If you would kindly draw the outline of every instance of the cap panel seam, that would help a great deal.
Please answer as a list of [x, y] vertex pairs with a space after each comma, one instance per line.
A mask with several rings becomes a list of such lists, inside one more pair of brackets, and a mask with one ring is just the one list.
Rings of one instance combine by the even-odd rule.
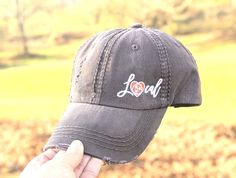
[[98, 79], [97, 86], [98, 92], [96, 94], [100, 95], [96, 97], [99, 98], [101, 93], [101, 87], [103, 80], [103, 78], [107, 62], [108, 62], [112, 48], [117, 40], [126, 32], [126, 29], [123, 31], [112, 39], [111, 40], [107, 50], [105, 53], [104, 59], [101, 67], [100, 74]]
[[102, 104], [98, 103], [100, 104], [97, 103], [83, 102], [78, 99], [76, 100], [74, 100], [73, 103], [69, 103], [71, 104], [75, 103], [86, 104], [91, 104], [100, 106], [104, 106], [108, 107], [117, 108], [131, 110], [145, 110], [143, 111], [152, 110], [157, 110], [162, 108], [166, 108], [167, 106], [154, 107], [148, 108], [142, 109], [144, 108], [135, 108], [123, 107], [119, 107], [114, 105]]
[[[78, 65], [77, 57], [79, 57], [81, 51], [84, 46], [85, 46], [97, 37], [100, 34], [97, 34], [95, 35], [88, 40], [82, 45], [80, 47], [77, 51], [77, 55], [76, 53], [73, 64], [72, 75], [70, 83], [71, 83], [70, 88], [70, 94], [69, 98], [70, 102], [72, 101], [72, 97], [71, 93], [72, 91], [72, 87], [73, 85], [77, 85], [79, 77], [81, 73], [81, 69], [83, 64], [86, 59], [86, 57], [82, 59], [82, 61], [80, 63], [79, 68], [77, 73], [75, 75], [77, 65]], [[74, 74], [76, 78], [73, 81]]]
[[167, 84], [167, 99], [169, 102], [170, 90], [171, 76], [172, 76], [171, 74], [170, 65], [168, 52], [164, 42], [161, 38], [159, 34], [153, 32], [153, 33], [162, 43], [163, 47], [165, 51], [165, 55], [166, 55], [165, 57], [167, 64], [166, 72], [168, 73], [167, 76], [168, 74], [167, 79], [168, 77]]
[[170, 77], [171, 75], [169, 66], [168, 55], [166, 48], [163, 42], [159, 36], [159, 35], [154, 33], [155, 35], [158, 38], [157, 41], [152, 33], [153, 33], [150, 29], [144, 30], [142, 29], [144, 33], [153, 43], [156, 47], [158, 51], [159, 56], [161, 64], [160, 66], [161, 70], [161, 76], [164, 80], [164, 84], [161, 88], [160, 92], [161, 102], [161, 106], [163, 106], [169, 103], [166, 103], [166, 101], [169, 101], [170, 83]]
[[97, 85], [96, 87], [97, 83], [96, 83], [99, 73], [99, 69], [102, 62], [103, 58], [102, 58], [105, 52], [106, 54], [107, 50], [107, 46], [109, 43], [113, 38], [115, 36], [121, 32], [125, 30], [123, 29], [119, 29], [119, 30], [114, 32], [112, 36], [107, 40], [106, 44], [105, 44], [100, 52], [100, 54], [96, 64], [97, 64], [97, 67], [96, 67], [93, 79], [93, 91], [91, 99], [90, 97], [90, 102], [92, 103], [96, 103], [96, 101], [94, 101], [96, 96], [96, 91]]
[[106, 48], [110, 40], [117, 34], [123, 30], [121, 29], [122, 30], [115, 31], [113, 35], [107, 40], [106, 44], [105, 44], [100, 52], [100, 54], [96, 64], [97, 64], [97, 67], [96, 67], [93, 79], [93, 91], [91, 99], [90, 97], [90, 102], [93, 103], [94, 101], [94, 99], [96, 95], [96, 81], [99, 70], [100, 62], [101, 64], [103, 54], [106, 50]]
[[124, 30], [120, 31], [117, 33], [109, 40], [108, 45], [106, 49], [104, 49], [104, 56], [103, 60], [101, 59], [99, 64], [101, 64], [100, 71], [99, 69], [96, 78], [95, 89], [95, 93], [92, 101], [94, 102], [92, 103], [98, 103], [100, 102], [100, 98], [101, 94], [103, 80], [105, 73], [106, 67], [110, 57], [110, 55], [112, 48], [117, 40], [124, 34], [127, 32], [127, 29], [122, 29]]
[[106, 63], [104, 63], [103, 70], [101, 71], [102, 73], [100, 80], [99, 93], [99, 102], [100, 104], [100, 99], [103, 87], [103, 85], [105, 77], [105, 73], [107, 69], [108, 64], [111, 62], [112, 58], [111, 59], [112, 50], [116, 42], [117, 41], [125, 34], [130, 31], [130, 29], [126, 29], [126, 31], [125, 31], [121, 34], [119, 35], [117, 39], [115, 39], [113, 45], [112, 43], [111, 47], [109, 51], [109, 54], [108, 54]]

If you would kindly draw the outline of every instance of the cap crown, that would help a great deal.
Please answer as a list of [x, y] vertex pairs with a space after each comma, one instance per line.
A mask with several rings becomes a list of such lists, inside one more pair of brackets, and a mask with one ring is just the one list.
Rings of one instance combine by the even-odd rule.
[[144, 28], [140, 26], [133, 26], [133, 28], [109, 30], [98, 34], [85, 43], [78, 52], [75, 59], [71, 87], [71, 102], [77, 102], [97, 104], [121, 108], [138, 109], [151, 109], [172, 106], [186, 106], [198, 105], [201, 103], [200, 82], [196, 64], [192, 55], [182, 44], [172, 37], [156, 29]]

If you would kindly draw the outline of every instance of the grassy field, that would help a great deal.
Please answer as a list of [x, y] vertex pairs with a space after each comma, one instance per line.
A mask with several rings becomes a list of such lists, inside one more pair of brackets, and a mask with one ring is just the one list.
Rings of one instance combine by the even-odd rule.
[[[63, 46], [37, 50], [37, 52], [51, 56], [46, 59], [22, 60], [17, 66], [0, 68], [0, 119], [20, 120], [35, 119], [33, 120], [57, 119], [61, 116], [68, 103], [68, 99], [70, 84], [70, 78], [74, 54], [79, 46], [80, 42], [76, 42]], [[203, 103], [201, 107], [169, 109], [165, 117], [164, 122], [182, 122], [186, 123], [201, 122], [218, 122], [228, 124], [236, 123], [236, 69], [236, 42], [225, 42], [214, 40], [212, 34], [199, 34], [201, 35], [183, 36], [178, 38], [190, 49], [197, 61], [201, 78], [202, 84]]]

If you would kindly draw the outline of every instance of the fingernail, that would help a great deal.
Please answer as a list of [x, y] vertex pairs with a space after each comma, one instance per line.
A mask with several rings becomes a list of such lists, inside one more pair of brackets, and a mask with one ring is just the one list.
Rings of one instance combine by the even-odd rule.
[[68, 146], [67, 152], [70, 153], [76, 153], [80, 151], [80, 150], [83, 146], [81, 141], [77, 140], [73, 141], [69, 147]]

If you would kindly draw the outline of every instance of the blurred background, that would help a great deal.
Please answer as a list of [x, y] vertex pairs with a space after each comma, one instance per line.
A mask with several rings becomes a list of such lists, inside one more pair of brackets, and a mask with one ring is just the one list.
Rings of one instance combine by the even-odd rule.
[[16, 178], [29, 160], [39, 153], [46, 142], [57, 122], [63, 113], [68, 103], [71, 73], [74, 56], [81, 44], [95, 33], [111, 28], [129, 27], [136, 22], [141, 22], [144, 26], [157, 28], [174, 36], [190, 49], [198, 64], [202, 85], [203, 104], [199, 107], [187, 108], [170, 108], [167, 113], [154, 139], [138, 160], [128, 164], [104, 166], [99, 177], [115, 178], [124, 177], [146, 178], [150, 177], [173, 178], [191, 177], [232, 178], [236, 177], [236, 0], [101, 0], [50, 0], [46, 1], [36, 0], [0, 0], [0, 145], [0, 178]]

